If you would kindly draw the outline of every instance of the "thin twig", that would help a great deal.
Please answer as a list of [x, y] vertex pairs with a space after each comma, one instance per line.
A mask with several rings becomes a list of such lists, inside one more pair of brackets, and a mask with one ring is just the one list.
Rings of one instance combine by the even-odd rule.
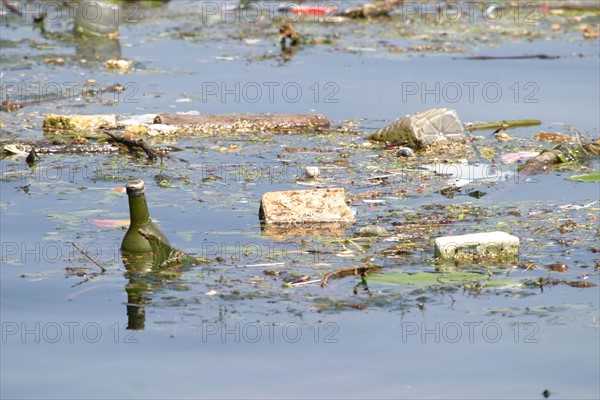
[[72, 300], [76, 297], [81, 294], [98, 288], [102, 286], [103, 285], [95, 285], [97, 286], [89, 287], [82, 289], [72, 294], [68, 297], [68, 300]]
[[546, 60], [551, 59], [558, 59], [561, 57], [559, 56], [543, 54], [534, 54], [530, 55], [510, 56], [482, 56], [460, 57], [456, 57], [452, 59], [475, 60], [504, 60], [525, 59], [542, 59]]
[[353, 272], [355, 276], [359, 274], [366, 274], [370, 270], [377, 269], [381, 268], [377, 266], [371, 266], [368, 265], [364, 266], [358, 266], [341, 268], [325, 275], [321, 284], [321, 288], [326, 288], [328, 280], [334, 276], [339, 275], [346, 273]]
[[6, 8], [10, 11], [20, 16], [22, 16], [23, 15], [21, 11], [18, 7], [13, 5], [9, 0], [3, 0], [3, 2]]
[[584, 152], [586, 156], [590, 156], [590, 154], [585, 148], [582, 142], [581, 141], [581, 134], [577, 129], [573, 128], [573, 130], [575, 133], [576, 139], [580, 149]]
[[71, 242], [76, 249], [77, 249], [87, 258], [100, 268], [102, 272], [103, 273], [107, 271], [108, 270], [91, 257], [74, 242]]

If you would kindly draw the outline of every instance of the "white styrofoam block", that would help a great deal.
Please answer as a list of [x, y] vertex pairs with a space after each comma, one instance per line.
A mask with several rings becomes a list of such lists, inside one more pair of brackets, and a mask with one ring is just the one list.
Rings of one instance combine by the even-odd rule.
[[517, 257], [519, 253], [520, 241], [518, 237], [509, 234], [505, 232], [498, 231], [490, 232], [435, 238], [435, 256], [442, 259], [466, 260], [470, 259], [487, 258], [512, 257]]

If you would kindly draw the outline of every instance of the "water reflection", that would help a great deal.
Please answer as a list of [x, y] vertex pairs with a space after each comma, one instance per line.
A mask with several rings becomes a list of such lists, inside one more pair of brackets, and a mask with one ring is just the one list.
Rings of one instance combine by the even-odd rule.
[[128, 282], [125, 288], [128, 300], [126, 305], [128, 321], [127, 329], [132, 330], [145, 330], [145, 306], [151, 302], [153, 294], [164, 287], [165, 283], [180, 276], [182, 271], [182, 265], [178, 264], [171, 267], [160, 268], [156, 267], [152, 253], [136, 254], [126, 253], [122, 253], [122, 260], [126, 270], [125, 276]]
[[76, 53], [79, 59], [84, 59], [89, 62], [99, 62], [111, 59], [120, 59], [122, 53], [120, 41], [114, 38], [83, 36], [75, 38]]
[[353, 225], [349, 223], [342, 223], [334, 222], [330, 223], [324, 222], [322, 223], [302, 223], [290, 225], [288, 224], [261, 224], [260, 230], [262, 236], [277, 240], [283, 240], [295, 237], [299, 238], [303, 238], [319, 236], [323, 236], [337, 238], [342, 238], [347, 237], [347, 230]]
[[153, 294], [164, 288], [168, 284], [172, 284], [174, 280], [178, 280], [186, 269], [196, 266], [209, 260], [193, 256], [180, 251], [173, 249], [169, 257], [157, 259], [153, 253], [135, 253], [122, 252], [122, 261], [126, 270], [125, 277], [128, 281], [125, 287], [128, 299], [126, 304], [128, 321], [127, 330], [145, 330], [145, 308], [152, 300]]

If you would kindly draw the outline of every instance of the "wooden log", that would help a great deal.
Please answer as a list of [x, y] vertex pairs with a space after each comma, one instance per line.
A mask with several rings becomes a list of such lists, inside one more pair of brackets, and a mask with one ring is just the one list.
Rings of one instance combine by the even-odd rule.
[[402, 6], [404, 1], [405, 0], [376, 0], [373, 2], [360, 5], [344, 10], [341, 15], [352, 18], [366, 18], [386, 16], [392, 11]]
[[118, 151], [118, 147], [111, 144], [90, 143], [88, 144], [54, 144], [48, 141], [36, 141], [34, 142], [12, 142], [6, 143], [1, 147], [1, 152], [5, 154], [13, 154], [25, 156], [33, 149], [38, 154], [76, 154], [113, 153]]
[[[563, 0], [559, 1], [551, 0], [553, 1], [548, 0], [543, 3], [548, 6], [552, 9], [563, 9], [600, 11], [600, 2], [596, 1], [584, 0]], [[541, 5], [537, 4], [536, 6], [538, 7]]]
[[322, 131], [330, 128], [330, 122], [328, 118], [321, 114], [242, 114], [220, 115], [178, 115], [162, 114], [155, 118], [154, 123], [175, 126], [188, 133], [208, 134], [219, 133], [240, 133], [255, 132], [259, 131], [271, 133], [304, 133], [312, 131]]

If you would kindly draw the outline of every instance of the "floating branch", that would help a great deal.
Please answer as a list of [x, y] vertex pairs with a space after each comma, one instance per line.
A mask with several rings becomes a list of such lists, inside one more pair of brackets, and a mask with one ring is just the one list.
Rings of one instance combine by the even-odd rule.
[[362, 275], [366, 275], [368, 271], [381, 269], [382, 267], [365, 265], [366, 266], [357, 266], [351, 267], [341, 268], [325, 275], [321, 284], [321, 287], [324, 288], [326, 287], [329, 279], [335, 276], [340, 275], [346, 275], [351, 273], [355, 276]]
[[74, 242], [71, 242], [75, 248], [79, 250], [83, 255], [100, 268], [102, 272], [103, 273], [107, 271], [108, 270], [90, 256], [83, 250]]
[[123, 144], [130, 148], [139, 148], [143, 150], [146, 154], [150, 160], [154, 160], [158, 156], [170, 159], [175, 158], [162, 151], [158, 150], [151, 146], [142, 139], [137, 140], [125, 138], [114, 134], [104, 129], [103, 133], [111, 137], [115, 142]]
[[473, 124], [469, 124], [464, 128], [469, 131], [484, 130], [491, 130], [513, 128], [517, 127], [534, 126], [541, 125], [541, 120], [510, 120], [506, 121], [502, 121], [485, 123]]

